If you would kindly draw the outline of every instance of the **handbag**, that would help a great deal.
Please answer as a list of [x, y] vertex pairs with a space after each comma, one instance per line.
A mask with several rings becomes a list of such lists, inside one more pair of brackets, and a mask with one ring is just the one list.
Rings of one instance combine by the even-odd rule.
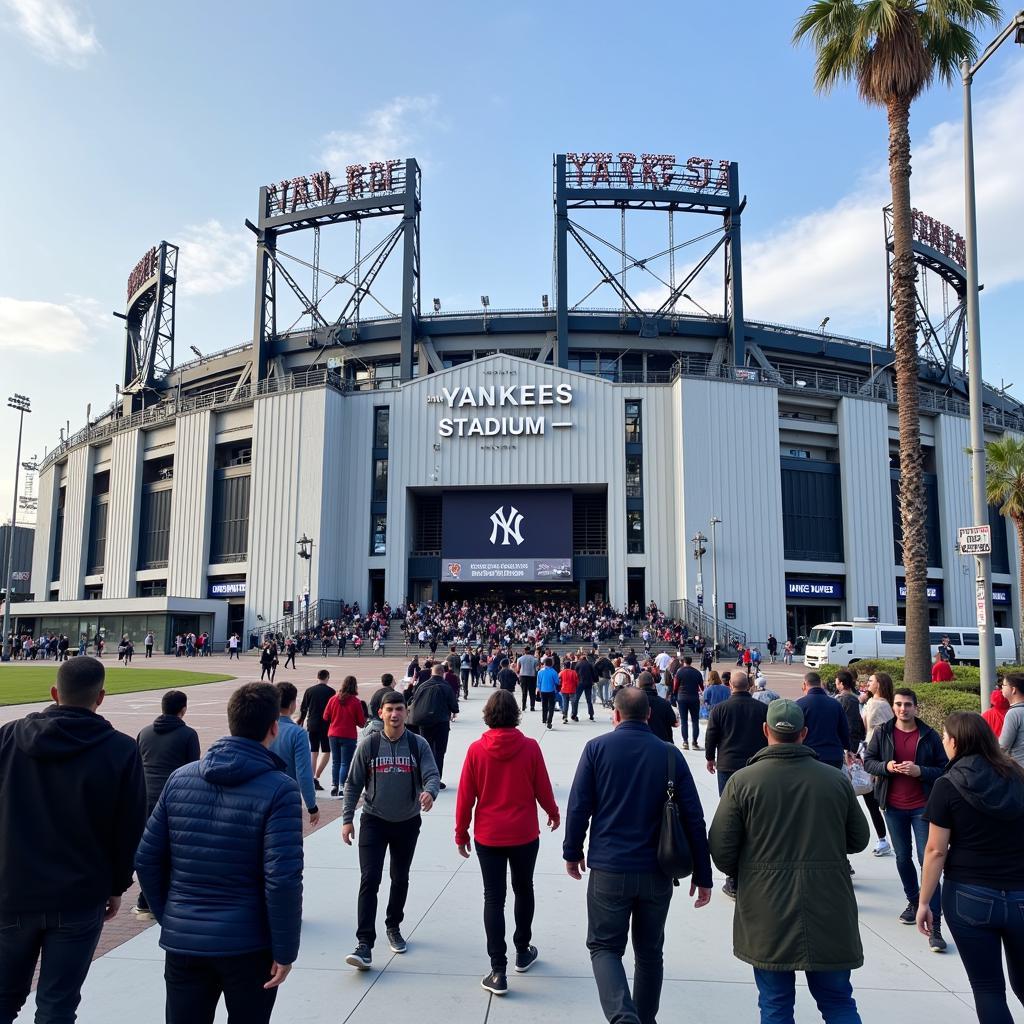
[[673, 880], [673, 885], [679, 886], [679, 879], [689, 876], [693, 870], [693, 861], [691, 849], [680, 819], [679, 808], [675, 798], [676, 751], [674, 745], [669, 745], [667, 752], [666, 800], [663, 809], [657, 847], [657, 858], [659, 866], [663, 873]]

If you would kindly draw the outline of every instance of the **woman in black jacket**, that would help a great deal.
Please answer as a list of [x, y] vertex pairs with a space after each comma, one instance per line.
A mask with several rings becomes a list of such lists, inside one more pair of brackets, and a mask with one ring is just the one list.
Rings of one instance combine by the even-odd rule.
[[935, 782], [926, 809], [929, 830], [916, 923], [922, 933], [929, 936], [933, 922], [929, 900], [943, 872], [942, 909], [971, 982], [979, 1024], [1012, 1024], [1013, 1018], [1007, 1005], [1002, 962], [1005, 950], [1011, 985], [1018, 999], [1024, 1004], [1024, 770], [1001, 750], [991, 729], [978, 713], [956, 711], [945, 720], [942, 742], [950, 761], [946, 774]]

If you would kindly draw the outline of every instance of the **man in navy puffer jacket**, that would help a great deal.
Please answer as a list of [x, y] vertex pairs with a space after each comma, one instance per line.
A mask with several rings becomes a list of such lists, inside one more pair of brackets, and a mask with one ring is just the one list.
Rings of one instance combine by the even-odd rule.
[[211, 1024], [222, 991], [231, 1021], [265, 1024], [270, 1018], [278, 986], [286, 979], [299, 950], [303, 860], [301, 806], [297, 784], [283, 772], [284, 763], [268, 749], [278, 732], [279, 696], [274, 686], [253, 683], [241, 686], [231, 697], [227, 708], [230, 734], [214, 743], [202, 760], [173, 771], [153, 812], [136, 855], [136, 871], [150, 907], [161, 926], [160, 946], [166, 951], [167, 1024]]

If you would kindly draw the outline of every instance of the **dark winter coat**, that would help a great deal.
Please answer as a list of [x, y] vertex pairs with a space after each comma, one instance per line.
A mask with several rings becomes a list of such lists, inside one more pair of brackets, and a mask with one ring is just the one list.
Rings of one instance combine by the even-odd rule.
[[145, 824], [145, 795], [142, 765], [136, 743], [95, 712], [81, 708], [55, 705], [0, 727], [0, 913], [84, 910], [101, 905], [111, 896], [119, 896], [131, 885], [133, 855]]
[[705, 755], [708, 762], [716, 762], [720, 771], [736, 771], [746, 766], [750, 758], [768, 744], [763, 729], [767, 717], [768, 705], [754, 699], [749, 692], [733, 692], [729, 699], [714, 706], [710, 711], [705, 736]]
[[140, 732], [137, 741], [144, 769], [147, 801], [147, 815], [151, 814], [171, 773], [178, 768], [200, 758], [200, 745], [197, 732], [186, 724], [178, 715], [162, 715]]
[[737, 879], [738, 892], [733, 922], [734, 956], [757, 968], [779, 971], [846, 971], [863, 964], [857, 905], [846, 857], [865, 848], [870, 836], [867, 820], [847, 779], [835, 769], [817, 761], [814, 751], [802, 743], [771, 745], [755, 754], [749, 765], [734, 774], [724, 790], [710, 830], [711, 855], [720, 871]]
[[213, 744], [202, 759], [172, 773], [150, 818], [136, 856], [136, 870], [147, 901], [162, 928], [160, 944], [165, 950], [190, 956], [230, 956], [270, 949], [276, 963], [291, 964], [298, 954], [301, 918], [303, 857], [301, 805], [297, 783], [283, 772], [284, 762], [258, 742], [240, 737], [224, 737]]

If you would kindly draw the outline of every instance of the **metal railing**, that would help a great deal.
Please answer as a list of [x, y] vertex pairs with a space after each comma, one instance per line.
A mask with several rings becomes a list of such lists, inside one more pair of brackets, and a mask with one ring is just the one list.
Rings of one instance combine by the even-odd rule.
[[[715, 626], [714, 617], [702, 608], [687, 599], [675, 599], [670, 604], [670, 614], [673, 619], [684, 621], [690, 629], [691, 634], [700, 633], [708, 642], [715, 636]], [[720, 654], [737, 643], [745, 645], [747, 641], [747, 633], [729, 625], [726, 621], [719, 619], [717, 628]]]

